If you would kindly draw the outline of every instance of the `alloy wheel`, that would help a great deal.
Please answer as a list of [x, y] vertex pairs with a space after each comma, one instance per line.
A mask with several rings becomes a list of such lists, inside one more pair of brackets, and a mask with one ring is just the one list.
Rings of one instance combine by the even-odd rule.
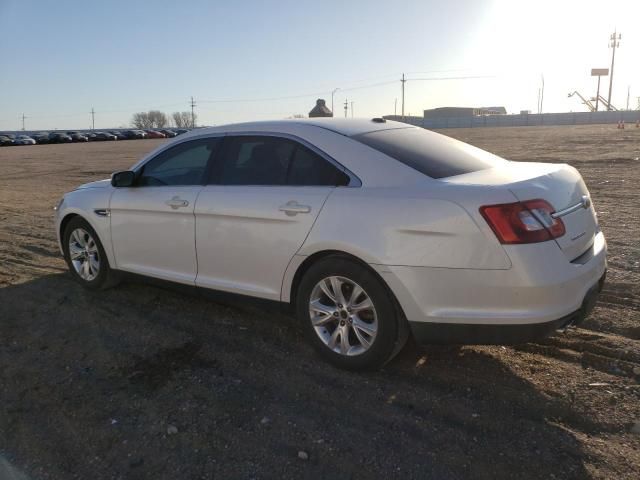
[[97, 244], [93, 237], [85, 230], [81, 228], [74, 229], [69, 238], [69, 254], [71, 262], [77, 274], [85, 281], [92, 281], [98, 276], [100, 269], [100, 258]]
[[362, 287], [355, 282], [347, 278], [339, 276], [331, 276], [323, 279], [313, 288], [309, 302], [309, 310], [310, 320], [316, 333], [326, 346], [338, 354], [349, 356], [359, 355], [365, 352], [372, 346], [378, 331], [378, 320], [375, 307], [371, 299]]

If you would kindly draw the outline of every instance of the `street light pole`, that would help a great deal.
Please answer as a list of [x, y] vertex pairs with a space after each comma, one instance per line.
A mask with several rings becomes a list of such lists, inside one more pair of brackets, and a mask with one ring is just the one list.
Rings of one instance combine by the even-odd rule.
[[334, 114], [334, 97], [335, 93], [339, 90], [339, 88], [335, 88], [332, 92], [331, 107], [332, 114]]

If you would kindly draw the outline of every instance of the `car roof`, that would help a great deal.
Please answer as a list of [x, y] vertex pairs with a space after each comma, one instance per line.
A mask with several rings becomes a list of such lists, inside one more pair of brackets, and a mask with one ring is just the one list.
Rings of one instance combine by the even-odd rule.
[[352, 136], [375, 131], [402, 128], [417, 128], [404, 123], [370, 118], [356, 118], [352, 119], [344, 118], [311, 118], [309, 119], [296, 119], [260, 121], [231, 124], [212, 127], [198, 128], [190, 131], [190, 134], [199, 135], [210, 133], [230, 132], [265, 131], [273, 132], [281, 129], [288, 130], [292, 128], [305, 127], [313, 127], [326, 129], [345, 136]]

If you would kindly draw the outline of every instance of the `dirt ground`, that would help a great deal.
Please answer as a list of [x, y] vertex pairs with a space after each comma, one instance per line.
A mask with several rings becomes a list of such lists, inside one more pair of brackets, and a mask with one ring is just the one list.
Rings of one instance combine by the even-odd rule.
[[581, 171], [589, 187], [609, 246], [609, 279], [596, 310], [580, 328], [520, 347], [419, 347], [411, 344], [380, 372], [358, 374], [337, 370], [321, 361], [305, 343], [294, 319], [276, 314], [225, 306], [180, 292], [131, 281], [99, 294], [85, 291], [70, 279], [57, 247], [52, 226], [52, 208], [64, 192], [81, 183], [102, 178], [129, 165], [161, 142], [156, 140], [0, 148], [0, 466], [9, 465], [33, 479], [388, 478], [477, 478], [638, 479], [640, 468], [640, 129], [616, 130], [615, 126], [455, 129], [443, 132], [514, 160], [569, 162]]

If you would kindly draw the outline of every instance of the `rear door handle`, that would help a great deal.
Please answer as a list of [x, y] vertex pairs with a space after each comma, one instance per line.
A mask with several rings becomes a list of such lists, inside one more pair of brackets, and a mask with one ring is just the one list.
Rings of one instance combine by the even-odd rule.
[[171, 199], [166, 201], [165, 204], [169, 206], [174, 210], [183, 207], [187, 207], [190, 203], [186, 200], [181, 200], [179, 196], [175, 196]]
[[311, 213], [311, 207], [307, 205], [302, 205], [297, 203], [296, 201], [292, 200], [283, 205], [279, 207], [279, 211], [285, 212], [288, 216], [293, 216], [302, 213]]

